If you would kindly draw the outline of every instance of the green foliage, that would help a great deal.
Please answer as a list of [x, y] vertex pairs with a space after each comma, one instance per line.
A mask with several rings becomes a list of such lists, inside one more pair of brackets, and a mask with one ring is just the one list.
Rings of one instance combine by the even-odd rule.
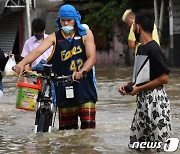
[[[118, 24], [122, 23], [122, 15], [129, 2], [129, 0], [123, 0], [120, 2], [119, 2], [116, 0], [106, 1], [108, 2], [101, 1], [97, 2], [97, 0], [95, 1], [91, 0], [86, 4], [85, 3], [84, 8], [89, 11], [85, 17], [85, 18], [84, 22], [88, 24], [92, 29], [96, 27], [97, 29], [97, 27], [101, 28], [101, 27], [107, 30], [108, 38], [109, 42], [111, 40], [114, 33], [113, 27], [115, 23], [119, 23]], [[99, 32], [99, 35], [101, 35], [101, 32]]]

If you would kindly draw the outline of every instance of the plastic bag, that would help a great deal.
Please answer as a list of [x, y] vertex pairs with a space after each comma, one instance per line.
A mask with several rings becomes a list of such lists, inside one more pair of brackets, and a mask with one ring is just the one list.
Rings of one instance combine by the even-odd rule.
[[15, 73], [12, 69], [12, 67], [16, 65], [15, 59], [13, 54], [13, 56], [11, 58], [10, 56], [6, 64], [4, 71], [4, 75], [7, 76], [11, 76], [15, 75]]

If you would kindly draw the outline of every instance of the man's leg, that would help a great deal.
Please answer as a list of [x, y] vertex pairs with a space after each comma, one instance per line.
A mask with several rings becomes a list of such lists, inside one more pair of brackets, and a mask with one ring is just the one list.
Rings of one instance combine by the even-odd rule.
[[2, 101], [3, 93], [3, 88], [2, 81], [0, 81], [0, 103]]
[[3, 91], [0, 90], [0, 103], [2, 101], [3, 95]]
[[170, 105], [168, 97], [166, 93], [163, 89], [156, 89], [152, 90], [149, 90], [145, 92], [141, 92], [141, 93], [137, 95], [137, 107], [135, 115], [132, 124], [130, 134], [130, 148], [134, 142], [164, 142], [170, 137], [171, 131], [171, 127], [170, 118], [171, 120], [170, 111]]
[[78, 129], [78, 112], [77, 107], [70, 107], [66, 108], [59, 108], [59, 130], [64, 130], [64, 129], [68, 130], [73, 129]]
[[96, 124], [95, 118], [96, 114], [96, 104], [92, 102], [86, 102], [88, 103], [81, 104], [79, 107], [79, 114], [81, 122], [81, 127], [79, 128], [84, 129], [91, 128], [95, 128]]
[[171, 137], [171, 121], [170, 108], [170, 104], [169, 99], [164, 89], [156, 89], [153, 91], [153, 95], [154, 97], [151, 106], [151, 119], [152, 123], [150, 123], [151, 131], [152, 129], [150, 136], [151, 134], [151, 141], [154, 141], [161, 142], [165, 143], [166, 140]]
[[142, 92], [140, 92], [137, 96], [137, 101], [136, 99], [137, 106], [131, 126], [130, 131], [130, 141], [129, 148], [138, 148], [139, 150], [139, 147], [133, 147], [136, 146], [132, 144], [135, 142], [145, 142], [149, 140], [148, 137], [149, 133], [148, 122], [148, 109], [146, 93]]

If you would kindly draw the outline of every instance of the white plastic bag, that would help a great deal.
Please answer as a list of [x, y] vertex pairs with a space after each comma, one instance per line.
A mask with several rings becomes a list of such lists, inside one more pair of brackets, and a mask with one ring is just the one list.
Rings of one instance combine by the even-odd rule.
[[12, 69], [13, 66], [17, 64], [16, 63], [15, 61], [14, 54], [13, 56], [9, 58], [6, 64], [4, 71], [4, 75], [7, 76], [11, 76], [15, 75], [15, 73]]

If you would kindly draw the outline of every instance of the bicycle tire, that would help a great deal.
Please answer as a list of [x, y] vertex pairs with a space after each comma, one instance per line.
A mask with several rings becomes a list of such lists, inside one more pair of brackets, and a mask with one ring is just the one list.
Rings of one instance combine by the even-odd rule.
[[37, 127], [37, 132], [48, 132], [49, 124], [49, 117], [47, 113], [45, 112], [41, 112], [41, 115], [40, 113]]

